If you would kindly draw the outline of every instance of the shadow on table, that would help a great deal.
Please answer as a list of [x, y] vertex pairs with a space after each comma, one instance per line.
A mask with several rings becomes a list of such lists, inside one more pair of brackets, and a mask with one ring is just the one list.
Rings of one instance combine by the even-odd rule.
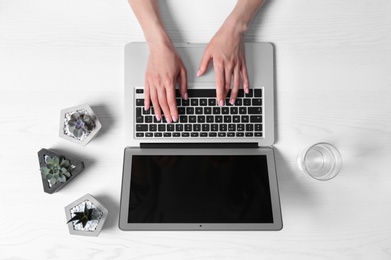
[[109, 213], [105, 223], [103, 229], [118, 229], [119, 209], [119, 203], [110, 196], [111, 195], [105, 194], [99, 194], [101, 195], [96, 195], [95, 197], [100, 203], [106, 207]]
[[115, 120], [116, 116], [115, 113], [111, 112], [108, 105], [104, 104], [99, 104], [97, 105], [91, 105], [91, 109], [95, 112], [102, 126], [102, 127], [95, 139], [97, 139], [106, 134], [109, 130], [110, 129], [114, 129], [115, 125]]

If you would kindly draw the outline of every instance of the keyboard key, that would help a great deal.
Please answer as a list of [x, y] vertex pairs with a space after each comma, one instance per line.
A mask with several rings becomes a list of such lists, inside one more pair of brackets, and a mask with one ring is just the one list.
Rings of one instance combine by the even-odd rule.
[[211, 123], [215, 122], [214, 121], [214, 116], [206, 116], [206, 122]]
[[136, 89], [136, 93], [139, 94], [143, 94], [144, 93], [143, 89]]
[[207, 106], [207, 99], [200, 99], [200, 105], [203, 106]]
[[200, 123], [204, 123], [205, 121], [205, 116], [197, 116], [197, 122]]
[[180, 116], [179, 117], [179, 122], [182, 123], [187, 123], [188, 121], [188, 117], [184, 115]]
[[187, 107], [186, 110], [186, 114], [194, 114], [194, 107]]
[[244, 106], [251, 106], [251, 99], [245, 98], [247, 99], [243, 99], [243, 102]]
[[155, 124], [150, 124], [149, 127], [149, 131], [152, 132], [153, 132], [157, 131], [157, 125]]
[[262, 131], [262, 124], [255, 124], [255, 131]]
[[240, 132], [244, 131], [244, 124], [237, 124], [237, 131], [241, 131]]
[[177, 107], [181, 106], [181, 100], [182, 99], [178, 98], [177, 97], [176, 102]]
[[245, 135], [247, 137], [253, 137], [253, 133], [251, 132], [246, 132]]
[[136, 99], [136, 106], [144, 106], [144, 99]]
[[144, 137], [144, 133], [137, 132], [136, 135], [136, 137]]
[[208, 132], [210, 128], [209, 124], [202, 124], [202, 131], [207, 132]]
[[185, 112], [185, 108], [183, 107], [178, 107], [178, 114], [181, 115], [185, 115], [186, 113]]
[[223, 107], [222, 110], [222, 114], [229, 114], [229, 108], [227, 107]]
[[166, 130], [166, 125], [164, 124], [159, 124], [158, 127], [158, 131], [163, 132], [167, 131]]
[[244, 123], [248, 123], [249, 121], [249, 116], [245, 115], [246, 116], [241, 116], [241, 122]]
[[223, 117], [221, 116], [215, 116], [215, 122], [218, 123], [222, 123], [223, 121]]
[[215, 132], [218, 131], [218, 124], [211, 124], [211, 131]]
[[236, 125], [234, 124], [228, 124], [228, 131], [232, 132], [236, 131]]
[[220, 107], [213, 107], [213, 114], [220, 114]]
[[190, 124], [185, 124], [184, 129], [186, 130], [184, 131], [191, 132], [192, 130], [192, 125]]
[[219, 126], [219, 130], [220, 132], [224, 132], [227, 131], [227, 124], [220, 124]]
[[230, 113], [233, 114], [238, 114], [238, 108], [236, 107], [230, 107]]
[[243, 103], [241, 98], [238, 98], [235, 103], [236, 106], [242, 106]]
[[250, 116], [250, 122], [262, 122], [262, 116]]
[[183, 124], [177, 124], [176, 123], [175, 128], [177, 132], [182, 132], [183, 130]]
[[192, 98], [190, 101], [191, 106], [198, 106], [198, 99], [196, 99]]
[[215, 132], [210, 132], [209, 135], [209, 137], [216, 137], [217, 135], [217, 133]]
[[212, 114], [212, 109], [209, 107], [205, 107], [204, 110], [204, 114]]
[[205, 132], [201, 132], [203, 133], [200, 133], [200, 137], [207, 137], [208, 135], [209, 134]]
[[148, 125], [146, 124], [136, 124], [136, 131], [139, 132], [143, 132], [148, 131]]
[[196, 123], [197, 121], [197, 116], [189, 116], [189, 118], [188, 118], [190, 123]]
[[216, 99], [215, 98], [212, 98], [208, 99], [208, 103], [210, 107], [211, 106], [212, 108], [212, 106], [216, 106]]
[[216, 95], [216, 90], [212, 88], [208, 89], [188, 89], [188, 96], [193, 98], [194, 97], [207, 97], [205, 98], [211, 97]]
[[153, 133], [146, 133], [145, 136], [148, 137], [153, 137]]
[[162, 137], [162, 133], [156, 132], [158, 133], [154, 133], [154, 137]]
[[173, 132], [175, 127], [174, 128], [174, 124], [168, 124], [167, 127], [167, 131], [172, 132]]
[[203, 108], [201, 107], [196, 107], [195, 112], [197, 114], [203, 114]]
[[252, 105], [255, 106], [261, 106], [262, 104], [262, 99], [258, 98], [254, 98], [253, 100], [252, 98]]
[[191, 137], [198, 137], [199, 135], [199, 133], [193, 132], [191, 133]]
[[240, 123], [240, 116], [233, 116], [233, 122], [236, 123]]
[[180, 137], [180, 133], [176, 132], [174, 134], [173, 132], [173, 137]]
[[171, 137], [172, 135], [173, 134], [167, 132], [162, 135], [165, 137]]
[[219, 132], [218, 135], [218, 137], [226, 137], [226, 133], [222, 132]]
[[227, 132], [227, 137], [235, 137], [235, 133], [231, 132], [229, 132], [228, 134]]
[[189, 99], [187, 100], [182, 100], [182, 106], [189, 106]]
[[236, 135], [236, 137], [244, 137], [244, 132], [237, 132]]
[[189, 137], [190, 135], [191, 134], [187, 132], [183, 132], [181, 135], [183, 136], [181, 137]]
[[253, 89], [249, 89], [249, 93], [244, 95], [247, 97], [253, 97]]
[[244, 97], [244, 93], [245, 94], [243, 89], [239, 89], [238, 93], [238, 97]]
[[143, 116], [136, 116], [136, 123], [144, 123], [144, 119]]
[[252, 132], [254, 129], [253, 124], [246, 124], [246, 131], [248, 132]]
[[254, 89], [254, 97], [262, 97], [262, 89]]
[[255, 132], [255, 136], [258, 137], [262, 137], [262, 132]]
[[248, 114], [262, 114], [262, 107], [249, 107], [248, 110]]
[[231, 121], [232, 119], [230, 115], [226, 116], [224, 116], [224, 123], [231, 123]]
[[194, 124], [193, 127], [193, 131], [197, 132], [201, 131], [201, 124]]

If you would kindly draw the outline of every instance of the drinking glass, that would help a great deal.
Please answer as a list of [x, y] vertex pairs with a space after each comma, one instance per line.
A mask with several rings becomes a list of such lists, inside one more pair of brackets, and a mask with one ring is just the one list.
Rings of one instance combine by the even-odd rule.
[[301, 151], [298, 155], [297, 160], [297, 164], [300, 170], [306, 173], [312, 177], [318, 180], [329, 180], [333, 178], [340, 172], [342, 165], [342, 157], [340, 153], [336, 147], [328, 143], [321, 142], [313, 145]]

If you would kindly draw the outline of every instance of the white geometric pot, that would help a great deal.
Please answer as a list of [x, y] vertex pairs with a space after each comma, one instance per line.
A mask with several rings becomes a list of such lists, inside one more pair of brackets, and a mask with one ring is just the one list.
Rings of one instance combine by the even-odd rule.
[[[84, 146], [88, 144], [92, 139], [98, 133], [102, 126], [100, 122], [96, 115], [88, 104], [77, 106], [64, 109], [61, 110], [59, 132], [59, 136], [67, 140], [80, 145]], [[88, 130], [86, 126], [89, 126], [83, 120], [79, 119], [76, 120], [72, 117], [75, 115], [87, 115], [90, 117], [89, 121], [92, 126], [93, 124], [92, 130]], [[69, 124], [71, 121], [74, 125]]]
[[77, 220], [68, 222], [68, 227], [70, 234], [76, 235], [93, 236], [98, 236], [107, 218], [108, 210], [99, 202], [95, 198], [89, 194], [87, 194], [65, 207], [65, 212], [67, 221], [71, 220], [76, 214], [76, 212], [83, 212], [86, 205], [88, 210], [93, 208], [94, 220], [88, 221], [84, 228], [81, 223], [77, 224]]

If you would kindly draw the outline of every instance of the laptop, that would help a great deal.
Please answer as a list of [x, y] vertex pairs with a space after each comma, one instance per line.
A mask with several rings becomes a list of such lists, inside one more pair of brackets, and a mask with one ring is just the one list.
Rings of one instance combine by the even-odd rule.
[[188, 100], [182, 100], [177, 89], [178, 122], [169, 124], [164, 119], [158, 122], [155, 118], [153, 109], [144, 110], [144, 78], [148, 55], [148, 47], [146, 43], [130, 43], [125, 46], [125, 114], [126, 146], [124, 156], [119, 221], [119, 228], [126, 231], [137, 230], [282, 230], [282, 219], [273, 147], [274, 137], [274, 49], [271, 43], [246, 43], [246, 61], [250, 84], [250, 94], [240, 90], [235, 105], [226, 104], [222, 107], [216, 106], [215, 79], [213, 67], [209, 66], [207, 73], [200, 77], [196, 75], [206, 44], [174, 44], [186, 67], [188, 75]]

